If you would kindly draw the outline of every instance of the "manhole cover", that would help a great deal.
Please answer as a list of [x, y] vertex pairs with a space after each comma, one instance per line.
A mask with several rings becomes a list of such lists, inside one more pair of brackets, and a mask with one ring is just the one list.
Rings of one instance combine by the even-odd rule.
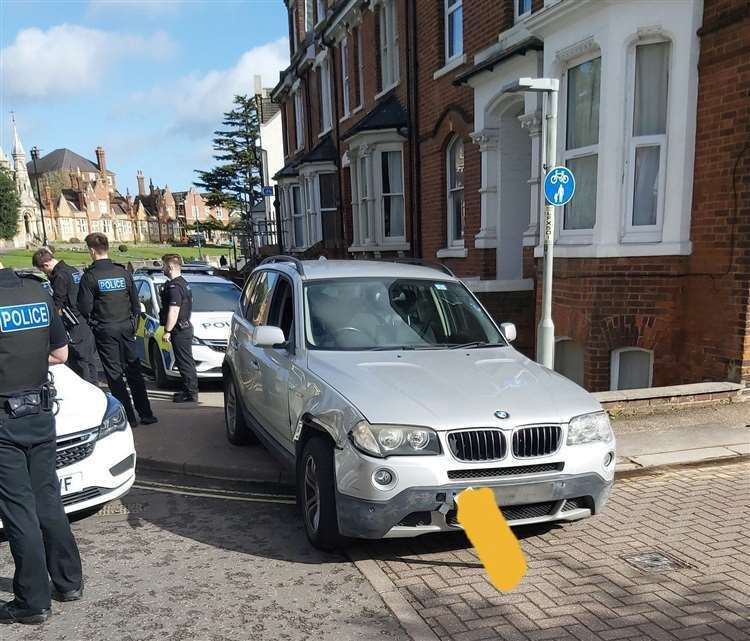
[[126, 505], [119, 502], [115, 502], [104, 505], [98, 513], [99, 516], [119, 515], [125, 515], [143, 512], [144, 508], [143, 504], [137, 503], [130, 503]]
[[639, 570], [649, 573], [662, 573], [691, 567], [690, 565], [668, 554], [658, 551], [648, 551], [634, 555], [630, 555], [622, 557], [625, 562]]

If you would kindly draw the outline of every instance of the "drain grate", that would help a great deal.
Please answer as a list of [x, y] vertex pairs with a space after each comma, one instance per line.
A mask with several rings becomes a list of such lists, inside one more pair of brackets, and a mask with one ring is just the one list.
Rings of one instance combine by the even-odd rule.
[[643, 572], [650, 573], [663, 573], [692, 567], [689, 564], [675, 557], [660, 551], [647, 551], [633, 555], [623, 556], [622, 559], [631, 566]]
[[140, 513], [144, 511], [144, 505], [140, 503], [130, 503], [126, 505], [118, 501], [105, 504], [98, 513], [99, 516], [124, 515]]

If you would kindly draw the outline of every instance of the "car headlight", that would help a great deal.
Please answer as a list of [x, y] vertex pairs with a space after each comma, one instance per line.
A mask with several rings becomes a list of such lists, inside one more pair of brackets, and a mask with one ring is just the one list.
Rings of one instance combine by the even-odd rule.
[[352, 441], [357, 448], [367, 454], [378, 457], [384, 457], [396, 455], [431, 455], [440, 454], [441, 450], [439, 440], [436, 432], [430, 428], [389, 425], [371, 425], [363, 420], [353, 428], [350, 434]]
[[196, 345], [201, 345], [205, 346], [206, 344], [205, 342], [198, 338], [194, 336], [193, 336], [191, 344], [195, 346]]
[[609, 418], [606, 412], [598, 412], [575, 417], [569, 423], [567, 441], [567, 445], [576, 445], [600, 441], [607, 443], [611, 442], [614, 438], [610, 423]]
[[107, 394], [107, 406], [103, 420], [99, 427], [98, 439], [102, 439], [115, 432], [127, 430], [128, 425], [127, 416], [121, 403], [111, 395]]

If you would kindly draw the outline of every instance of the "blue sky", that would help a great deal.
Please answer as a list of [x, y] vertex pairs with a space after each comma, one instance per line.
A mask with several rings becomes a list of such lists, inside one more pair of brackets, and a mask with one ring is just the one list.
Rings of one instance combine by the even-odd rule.
[[1, 0], [0, 5], [0, 146], [9, 155], [12, 138], [10, 111], [14, 110], [20, 135], [28, 156], [30, 147], [37, 145], [45, 153], [65, 146], [94, 161], [94, 149], [100, 144], [106, 149], [108, 169], [116, 172], [120, 191], [136, 191], [135, 170], [140, 169], [158, 185], [168, 184], [174, 190], [188, 189], [195, 177], [193, 170], [211, 167], [211, 137], [236, 93], [252, 93], [254, 73], [263, 76], [264, 86], [274, 86], [279, 72], [288, 62], [287, 23], [283, 0], [174, 0], [166, 3], [153, 0]]

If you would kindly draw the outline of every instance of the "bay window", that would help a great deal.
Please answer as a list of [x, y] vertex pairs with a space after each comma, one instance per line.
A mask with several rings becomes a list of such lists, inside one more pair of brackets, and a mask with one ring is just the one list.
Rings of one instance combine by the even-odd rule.
[[446, 159], [447, 179], [447, 204], [448, 218], [447, 223], [449, 247], [462, 247], [464, 243], [464, 220], [465, 216], [464, 193], [464, 148], [463, 141], [457, 137], [448, 146]]
[[565, 146], [564, 156], [565, 164], [575, 175], [576, 183], [576, 191], [574, 199], [565, 206], [561, 236], [580, 237], [590, 236], [596, 221], [596, 212], [598, 160], [601, 57], [599, 57], [570, 68], [567, 73], [566, 93], [567, 97]]
[[302, 204], [300, 185], [295, 184], [290, 186], [290, 204], [292, 223], [292, 242], [291, 244], [293, 248], [302, 248], [306, 245], [305, 222], [305, 213]]
[[359, 242], [363, 244], [367, 243], [371, 240], [368, 207], [368, 183], [367, 158], [363, 156], [359, 158], [357, 165], [357, 179], [358, 209], [359, 231]]
[[378, 8], [379, 34], [380, 76], [380, 83], [381, 91], [386, 91], [397, 84], [399, 79], [397, 22], [396, 17], [396, 5], [395, 0], [383, 0]]
[[321, 222], [322, 240], [327, 241], [336, 239], [338, 200], [338, 173], [322, 173], [318, 175], [320, 212]]
[[666, 41], [635, 46], [631, 79], [633, 89], [631, 103], [632, 124], [628, 125], [627, 166], [627, 216], [625, 241], [629, 233], [637, 240], [660, 240], [664, 196], [667, 108], [668, 99], [670, 46]]
[[445, 18], [445, 63], [463, 54], [463, 27], [462, 0], [445, 0], [444, 12]]

